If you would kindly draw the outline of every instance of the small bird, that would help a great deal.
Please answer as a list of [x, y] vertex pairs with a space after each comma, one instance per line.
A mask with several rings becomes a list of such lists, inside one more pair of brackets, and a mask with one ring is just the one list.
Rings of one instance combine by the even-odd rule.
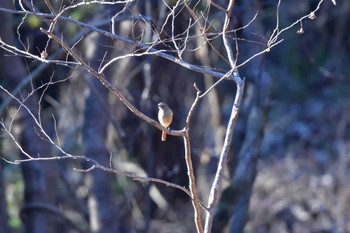
[[[158, 119], [160, 123], [163, 127], [168, 128], [171, 123], [173, 119], [173, 113], [172, 111], [166, 103], [162, 102], [161, 101], [158, 105], [159, 110], [158, 113]], [[166, 141], [166, 135], [167, 135], [165, 131], [162, 131], [162, 135], [161, 139], [162, 141]]]

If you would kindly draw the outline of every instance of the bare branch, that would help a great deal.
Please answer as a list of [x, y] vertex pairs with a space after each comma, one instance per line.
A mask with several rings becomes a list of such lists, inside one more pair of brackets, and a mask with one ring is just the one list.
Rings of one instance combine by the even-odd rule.
[[227, 10], [214, 2], [212, 1], [214, 0], [208, 0], [209, 4], [213, 5], [214, 7], [223, 12], [224, 12], [226, 11]]
[[[4, 91], [7, 95], [11, 96], [20, 106], [22, 108], [29, 114], [35, 123], [39, 128], [40, 132], [49, 143], [59, 150], [59, 151], [68, 156], [72, 156], [72, 155], [67, 153], [59, 146], [55, 143], [43, 128], [41, 124], [31, 111], [24, 103], [14, 96], [6, 89], [2, 86], [0, 84], [0, 89]], [[30, 155], [26, 153], [18, 142], [11, 133], [12, 132], [7, 131], [8, 135], [9, 133], [12, 139], [16, 144], [23, 154], [27, 156], [28, 158], [33, 159]], [[7, 129], [2, 121], [0, 123], [6, 131]]]
[[223, 147], [221, 153], [215, 177], [211, 187], [207, 208], [208, 210], [206, 217], [204, 232], [207, 233], [211, 232], [212, 225], [215, 208], [219, 200], [221, 193], [221, 182], [223, 177], [223, 173], [226, 164], [229, 151], [231, 147], [233, 135], [235, 124], [237, 120], [241, 102], [242, 102], [245, 80], [240, 84], [236, 84], [237, 88], [235, 100], [232, 107], [231, 114], [228, 124]]
[[234, 58], [232, 48], [229, 41], [227, 36], [227, 32], [229, 27], [230, 21], [231, 13], [233, 9], [234, 3], [235, 5], [235, 0], [230, 0], [226, 11], [225, 12], [225, 19], [223, 29], [223, 33], [222, 37], [223, 41], [226, 51], [230, 64], [232, 70], [236, 68], [236, 61]]
[[191, 156], [190, 138], [189, 134], [189, 130], [190, 122], [193, 111], [199, 100], [200, 91], [199, 90], [196, 85], [195, 83], [194, 86], [197, 91], [196, 97], [189, 111], [186, 121], [185, 133], [187, 133], [183, 136], [185, 151], [185, 157], [189, 181], [189, 187], [191, 194], [192, 199], [192, 203], [194, 210], [194, 217], [196, 225], [197, 231], [197, 232], [202, 233], [203, 233], [203, 227], [202, 223], [201, 216], [198, 199], [198, 195], [196, 189], [195, 178], [192, 161]]
[[[65, 160], [67, 159], [80, 160], [84, 160], [93, 164], [90, 168], [84, 169], [78, 168], [74, 168], [75, 171], [80, 172], [86, 173], [96, 169], [99, 169], [111, 173], [119, 175], [130, 178], [137, 181], [146, 182], [150, 182], [163, 184], [169, 187], [173, 187], [182, 191], [192, 198], [192, 195], [190, 191], [184, 187], [171, 182], [156, 178], [139, 176], [132, 173], [123, 172], [118, 170], [111, 167], [109, 168], [101, 165], [95, 160], [85, 156], [77, 155], [71, 155], [68, 153], [64, 152], [65, 156], [43, 157], [32, 157], [22, 150], [21, 152], [25, 154], [29, 159], [22, 159], [11, 161], [3, 157], [0, 157], [2, 159], [6, 162], [12, 164], [18, 164], [26, 162], [41, 161]], [[12, 133], [8, 132], [8, 134], [13, 140], [17, 146], [17, 141], [14, 137]], [[198, 205], [205, 209], [205, 205], [197, 199]], [[0, 123], [4, 128], [6, 130], [3, 123], [1, 121]], [[22, 148], [19, 144], [17, 148], [22, 149]]]
[[[139, 42], [134, 41], [112, 33], [105, 31], [86, 23], [84, 23], [74, 19], [62, 16], [60, 16], [59, 19], [70, 22], [74, 23], [80, 26], [104, 35], [108, 37], [112, 38], [131, 45], [134, 45], [141, 49], [149, 49], [149, 53], [150, 52], [155, 55], [171, 61], [190, 70], [200, 73], [206, 73], [214, 77], [220, 78], [224, 76], [224, 73], [219, 72], [210, 69], [197, 66], [189, 63], [183, 60], [171, 55], [150, 47], [150, 46], [144, 44]], [[14, 14], [32, 14], [34, 13], [6, 9], [0, 7], [0, 11], [2, 11]], [[41, 17], [46, 18], [54, 18], [56, 15], [46, 14], [37, 14]], [[230, 80], [233, 79], [236, 81], [239, 81], [240, 77], [234, 76], [226, 79]], [[39, 60], [45, 62], [49, 62], [47, 61], [38, 59], [34, 56], [29, 56], [29, 58]], [[62, 62], [57, 60], [57, 64], [65, 64]], [[76, 65], [74, 62], [72, 65]]]
[[[276, 24], [276, 26], [268, 41], [267, 45], [269, 49], [270, 47], [276, 43], [279, 43], [279, 36], [284, 32], [290, 29], [296, 25], [303, 22], [304, 19], [309, 18], [310, 14], [305, 15], [294, 22], [288, 26], [285, 27], [281, 29], [279, 29], [279, 9], [281, 0], [279, 0], [277, 7]], [[315, 9], [311, 12], [313, 13], [317, 12], [320, 8], [324, 0], [320, 0], [317, 5]]]
[[161, 124], [147, 116], [140, 111], [123, 95], [121, 90], [120, 90], [115, 86], [108, 82], [103, 75], [94, 70], [94, 69], [84, 62], [84, 60], [78, 55], [66, 44], [60, 39], [56, 36], [50, 32], [43, 29], [41, 30], [55, 41], [61, 45], [74, 59], [76, 59], [80, 67], [81, 67], [87, 71], [95, 77], [110, 91], [117, 96], [122, 103], [132, 112], [138, 117], [155, 127], [163, 131], [165, 131], [169, 134], [175, 136], [184, 136], [185, 133], [184, 130], [171, 130], [164, 127]]

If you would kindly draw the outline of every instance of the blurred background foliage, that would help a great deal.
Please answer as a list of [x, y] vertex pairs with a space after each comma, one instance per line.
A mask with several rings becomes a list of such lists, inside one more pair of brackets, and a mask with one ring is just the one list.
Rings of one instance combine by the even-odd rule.
[[[246, 77], [246, 89], [234, 139], [227, 177], [234, 177], [235, 168], [239, 166], [244, 143], [248, 140], [248, 123], [255, 105], [265, 107], [266, 119], [259, 113], [255, 121], [262, 122], [258, 143], [251, 145], [250, 151], [257, 150], [258, 163], [252, 165], [256, 172], [252, 174], [251, 193], [247, 195], [249, 206], [246, 222], [245, 232], [350, 232], [350, 209], [347, 204], [350, 199], [349, 173], [350, 107], [350, 84], [349, 80], [350, 50], [349, 24], [350, 20], [350, 1], [338, 1], [335, 7], [330, 0], [324, 2], [315, 20], [307, 19], [302, 22], [303, 34], [298, 34], [299, 24], [282, 34], [283, 42], [239, 70], [241, 76]], [[185, 186], [187, 179], [181, 139], [170, 136], [165, 144], [160, 142], [160, 131], [142, 122], [126, 109], [115, 96], [107, 93], [102, 86], [86, 73], [67, 67], [49, 65], [33, 78], [36, 87], [48, 82], [50, 77], [55, 81], [68, 79], [50, 86], [45, 93], [42, 106], [42, 115], [47, 124], [46, 130], [55, 137], [52, 119], [53, 114], [57, 121], [57, 130], [62, 147], [71, 154], [93, 155], [86, 144], [104, 144], [106, 151], [93, 153], [94, 158], [107, 166], [111, 155], [113, 166], [119, 169], [159, 178]], [[192, 208], [188, 197], [178, 190], [160, 185], [139, 183], [119, 176], [112, 176], [109, 181], [113, 198], [110, 204], [118, 213], [110, 212], [110, 219], [99, 219], [105, 230], [93, 230], [93, 206], [91, 196], [101, 194], [102, 198], [108, 188], [97, 182], [99, 171], [88, 174], [74, 172], [75, 167], [88, 168], [90, 164], [77, 161], [55, 161], [50, 167], [55, 173], [51, 186], [55, 186], [54, 201], [50, 203], [60, 214], [48, 211], [54, 218], [50, 232], [118, 232], [181, 232], [193, 232]], [[129, 100], [150, 117], [156, 118], [158, 101], [166, 101], [174, 112], [173, 129], [183, 128], [187, 112], [195, 98], [194, 81], [203, 91], [217, 79], [195, 73], [156, 56], [127, 57], [119, 61], [106, 72], [110, 81], [122, 88]], [[201, 101], [195, 113], [191, 129], [193, 156], [201, 199], [206, 200], [210, 184], [216, 168], [217, 159], [234, 98], [235, 86], [231, 81], [223, 81], [207, 99]], [[240, 52], [238, 60], [242, 62], [261, 48], [275, 27], [277, 1], [265, 0], [257, 1], [237, 1], [232, 16], [233, 28], [241, 27], [258, 11], [258, 16], [251, 26], [238, 32]], [[83, 39], [75, 46], [86, 60], [95, 68], [104, 59], [125, 54], [133, 50], [130, 46], [107, 39], [103, 40], [93, 33], [88, 34], [81, 28], [71, 23], [61, 21], [57, 25], [57, 30], [68, 42], [79, 36]], [[19, 166], [2, 162], [2, 188], [6, 193], [8, 224], [12, 232], [35, 232], [26, 225], [26, 208], [33, 208], [25, 204], [25, 181]], [[29, 51], [39, 56], [46, 44], [47, 38], [38, 30], [48, 25], [36, 16], [13, 15], [12, 34], [30, 46]], [[198, 46], [196, 39], [191, 39], [183, 58], [188, 62], [212, 67], [222, 71], [229, 67], [222, 56], [226, 57], [220, 36], [210, 42], [216, 50], [209, 46], [207, 53], [200, 50], [191, 51]], [[63, 15], [102, 27], [106, 19], [122, 8], [94, 4], [71, 9]], [[281, 2], [280, 13], [280, 27], [287, 26], [316, 7], [319, 1], [286, 1]], [[135, 19], [118, 22], [117, 33], [147, 43], [145, 24]], [[152, 16], [152, 22], [156, 28], [162, 1], [139, 1], [126, 13], [136, 18], [139, 14]], [[103, 141], [87, 141], [88, 119], [107, 123]], [[16, 146], [2, 130], [1, 135], [1, 156], [13, 161], [21, 156]], [[208, 16], [212, 24], [207, 32], [219, 32], [224, 16], [213, 7]], [[190, 14], [184, 10], [180, 12], [175, 27], [180, 32], [186, 29]], [[228, 231], [233, 232], [229, 222], [241, 211], [238, 204], [228, 215], [224, 226], [215, 232]], [[47, 53], [61, 59], [67, 58], [55, 43], [50, 43]], [[30, 74], [41, 65], [37, 62], [21, 59], [26, 71]], [[1, 115], [1, 120], [9, 124], [15, 107], [9, 106]], [[1, 73], [1, 84], [13, 91], [19, 82], [12, 86], [10, 78]], [[166, 42], [156, 45], [157, 49], [172, 49], [173, 43]], [[160, 38], [169, 39], [170, 27], [168, 23]], [[48, 10], [43, 0], [35, 4], [43, 13]], [[204, 7], [204, 1], [193, 5], [198, 13]], [[19, 123], [14, 127], [16, 135], [20, 135], [23, 129]], [[47, 170], [35, 178], [45, 179], [51, 171]], [[58, 9], [62, 1], [50, 1], [54, 9]], [[51, 147], [49, 156], [59, 156], [59, 152]], [[269, 80], [267, 85], [260, 85], [264, 75]], [[108, 221], [117, 221], [119, 226], [108, 225]], [[269, 93], [259, 100], [259, 94], [265, 91]], [[110, 26], [107, 19], [104, 29], [109, 30]], [[226, 1], [214, 1], [225, 6]], [[89, 97], [95, 99], [96, 103], [89, 102]], [[1, 92], [1, 100], [8, 98]], [[104, 52], [108, 50], [108, 57], [104, 58]], [[21, 46], [18, 39], [15, 46]], [[209, 59], [208, 65], [203, 58]], [[230, 187], [228, 180], [225, 187]]]

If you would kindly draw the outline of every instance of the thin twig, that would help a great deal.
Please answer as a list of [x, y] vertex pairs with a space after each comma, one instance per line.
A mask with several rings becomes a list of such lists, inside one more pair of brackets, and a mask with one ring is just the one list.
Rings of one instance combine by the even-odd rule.
[[214, 2], [212, 1], [214, 0], [209, 0], [209, 2], [208, 0], [209, 4], [213, 5], [214, 7], [221, 11], [225, 12], [227, 10]]
[[[21, 101], [16, 97], [12, 95], [9, 91], [2, 86], [0, 84], [0, 89], [2, 89], [6, 94], [11, 96], [24, 110], [28, 112], [28, 113], [32, 118], [33, 119], [35, 124], [39, 127], [40, 131], [44, 137], [47, 141], [61, 152], [67, 155], [71, 156], [71, 155], [67, 153], [59, 146], [55, 143], [43, 128], [41, 124], [28, 107]], [[9, 131], [7, 131], [14, 141], [19, 149], [21, 150], [21, 152], [25, 154], [28, 158], [32, 158], [29, 154], [25, 153], [25, 152], [21, 146]], [[6, 131], [7, 130], [4, 124], [5, 123], [0, 122]]]
[[[25, 159], [20, 159], [13, 161], [11, 161], [3, 157], [0, 158], [6, 162], [12, 164], [18, 164], [27, 162], [40, 161], [66, 160], [67, 159], [80, 160], [84, 160], [93, 164], [91, 167], [86, 169], [74, 168], [75, 171], [80, 172], [85, 172], [83, 173], [89, 172], [95, 169], [99, 169], [108, 172], [127, 177], [137, 181], [148, 182], [160, 183], [165, 185], [171, 187], [181, 190], [187, 194], [188, 196], [192, 198], [191, 192], [185, 187], [176, 184], [171, 182], [156, 178], [139, 176], [132, 173], [124, 172], [118, 170], [111, 167], [109, 168], [101, 165], [95, 160], [85, 156], [79, 155], [72, 155], [68, 153], [64, 152], [65, 156], [43, 157], [34, 157], [36, 158], [30, 156], [24, 151], [19, 144], [20, 151], [25, 154], [29, 158]], [[197, 199], [198, 204], [204, 209], [206, 209], [204, 203]], [[9, 134], [16, 143], [13, 134], [9, 133]], [[5, 128], [2, 122], [0, 122], [1, 125]]]
[[174, 183], [168, 182], [164, 180], [156, 178], [149, 177], [145, 177], [134, 174], [133, 173], [123, 172], [116, 169], [106, 167], [101, 165], [94, 160], [91, 160], [94, 164], [90, 167], [86, 169], [74, 168], [75, 171], [80, 172], [86, 173], [96, 169], [102, 170], [111, 173], [119, 175], [130, 178], [137, 181], [147, 182], [151, 182], [160, 183], [166, 185], [166, 186], [176, 188], [181, 190], [191, 197], [191, 195], [190, 191], [186, 188], [182, 186], [178, 185]]
[[223, 33], [222, 37], [225, 48], [228, 58], [231, 68], [231, 69], [235, 69], [236, 67], [236, 59], [234, 58], [232, 49], [229, 39], [228, 41], [227, 32], [229, 27], [230, 21], [231, 13], [233, 9], [234, 3], [235, 5], [235, 0], [230, 0], [226, 11], [225, 12], [225, 19], [223, 29]]
[[[104, 35], [113, 39], [115, 39], [128, 44], [136, 46], [141, 49], [148, 49], [151, 53], [155, 55], [171, 61], [181, 66], [193, 71], [200, 73], [206, 73], [214, 77], [220, 78], [224, 76], [224, 73], [218, 72], [217, 71], [191, 64], [183, 60], [154, 48], [150, 48], [151, 46], [120, 36], [106, 31], [93, 26], [68, 17], [60, 16], [58, 19], [74, 23], [80, 26]], [[14, 14], [27, 14], [32, 15], [35, 13], [20, 11], [12, 10], [0, 7], [0, 11], [2, 11]], [[47, 14], [38, 14], [38, 16], [46, 18], [55, 18], [55, 15]], [[49, 61], [39, 58], [41, 57], [28, 56], [28, 54], [24, 54], [28, 57], [45, 62]], [[226, 79], [230, 80], [232, 79], [237, 80], [241, 78], [237, 76], [233, 76]], [[63, 65], [63, 61], [56, 61], [62, 65]]]

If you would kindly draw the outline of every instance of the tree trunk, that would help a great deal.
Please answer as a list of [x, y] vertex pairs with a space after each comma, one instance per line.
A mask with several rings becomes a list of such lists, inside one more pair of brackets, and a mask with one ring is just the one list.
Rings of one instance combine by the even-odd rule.
[[[115, 185], [116, 179], [115, 175], [101, 170], [94, 170], [86, 175], [86, 180], [89, 191], [88, 204], [91, 232], [101, 233], [120, 232], [127, 232], [128, 225], [121, 217], [121, 212], [116, 202], [116, 192], [112, 189]], [[84, 116], [83, 134], [84, 150], [87, 156], [97, 161], [104, 166], [109, 167], [110, 155], [106, 147], [107, 135], [107, 127], [109, 123], [108, 111], [105, 110], [108, 108], [108, 91], [98, 80], [91, 76], [87, 75], [87, 81], [89, 84], [91, 91], [86, 101]], [[90, 47], [85, 50], [90, 50], [92, 55], [87, 58], [91, 60], [91, 66], [97, 70], [100, 62], [103, 58], [105, 54], [105, 50], [99, 49], [94, 44], [87, 41], [85, 45]], [[110, 40], [103, 36], [97, 35], [94, 39], [98, 40], [97, 44], [109, 44], [113, 47]], [[90, 166], [87, 162], [86, 166]], [[106, 8], [101, 8], [105, 10]]]

